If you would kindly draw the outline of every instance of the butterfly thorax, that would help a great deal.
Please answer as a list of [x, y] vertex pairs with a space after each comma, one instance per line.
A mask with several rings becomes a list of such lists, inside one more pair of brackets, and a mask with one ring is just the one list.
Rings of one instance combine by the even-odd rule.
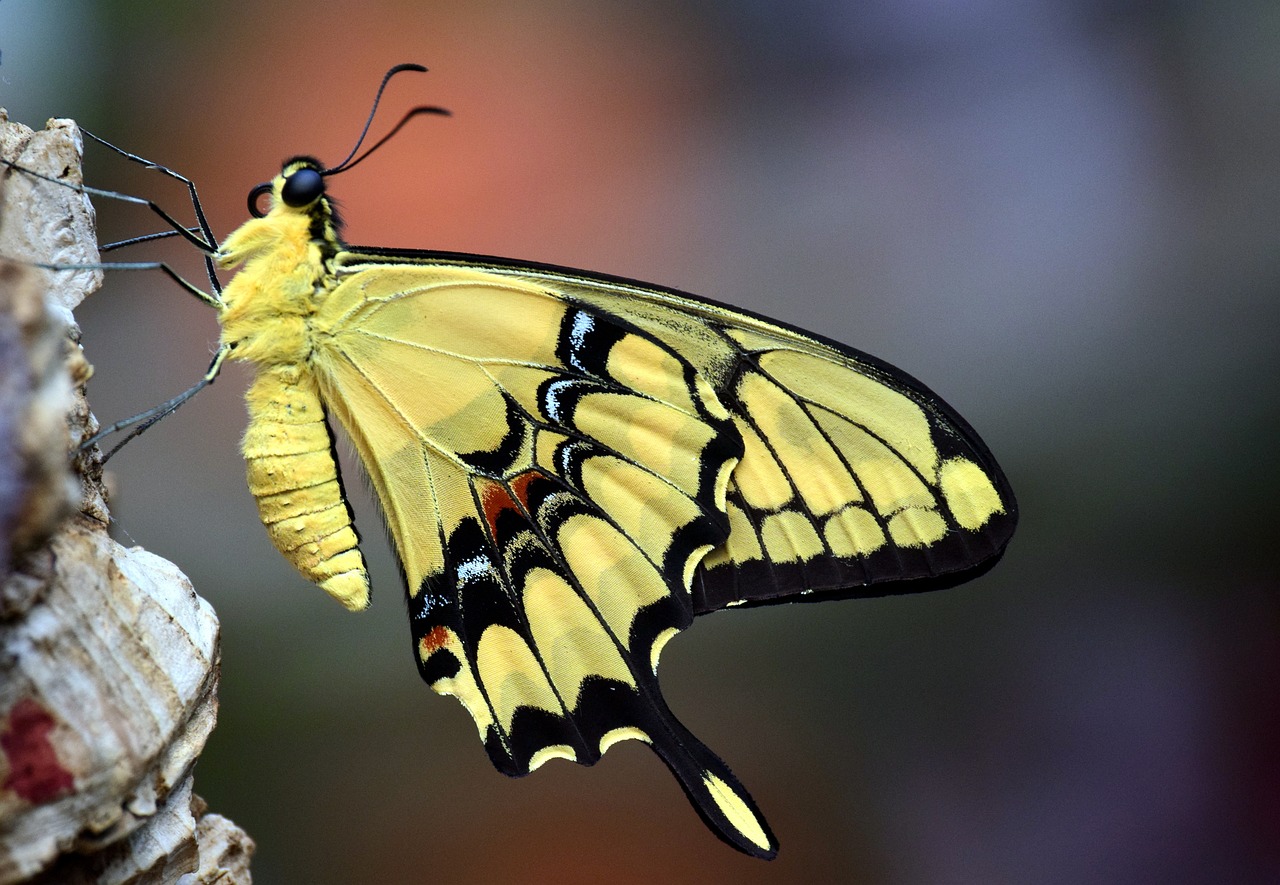
[[316, 238], [315, 206], [310, 212], [289, 207], [277, 200], [267, 216], [251, 219], [227, 237], [219, 249], [216, 261], [221, 268], [242, 267], [222, 292], [223, 305], [219, 317], [222, 328], [222, 343], [233, 347], [229, 357], [267, 365], [295, 364], [306, 360], [313, 349], [309, 319], [336, 281], [325, 260], [335, 242], [330, 224], [321, 226], [330, 236]]

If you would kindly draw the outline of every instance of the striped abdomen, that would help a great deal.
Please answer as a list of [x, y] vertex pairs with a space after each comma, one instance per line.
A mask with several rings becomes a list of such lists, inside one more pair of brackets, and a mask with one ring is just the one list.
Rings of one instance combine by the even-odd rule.
[[273, 544], [300, 572], [352, 610], [363, 609], [369, 602], [368, 576], [332, 452], [332, 438], [314, 379], [302, 366], [295, 364], [262, 368], [246, 395], [250, 421], [242, 445], [247, 464], [248, 484]]

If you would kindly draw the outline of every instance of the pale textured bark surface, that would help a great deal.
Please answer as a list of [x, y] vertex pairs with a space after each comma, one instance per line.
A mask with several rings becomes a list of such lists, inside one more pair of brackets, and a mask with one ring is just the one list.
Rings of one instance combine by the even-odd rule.
[[[71, 310], [100, 283], [98, 271], [48, 271], [0, 258], [0, 885], [19, 882], [248, 883], [253, 842], [230, 821], [209, 813], [193, 791], [192, 769], [216, 720], [219, 628], [215, 614], [175, 566], [139, 548], [125, 549], [107, 536], [109, 518], [96, 452], [69, 462], [67, 455], [94, 425], [82, 392], [90, 371], [81, 354]], [[92, 208], [83, 194], [0, 167], [0, 256], [31, 262], [89, 265], [98, 261]], [[80, 136], [72, 121], [54, 120], [40, 133], [8, 121], [0, 109], [0, 156], [64, 181], [80, 182]]]

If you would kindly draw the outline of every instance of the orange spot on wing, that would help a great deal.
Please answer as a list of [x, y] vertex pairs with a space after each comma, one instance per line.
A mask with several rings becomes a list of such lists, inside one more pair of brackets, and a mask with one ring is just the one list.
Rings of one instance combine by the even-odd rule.
[[510, 509], [522, 514], [528, 511], [528, 489], [531, 483], [539, 477], [540, 473], [535, 470], [529, 470], [515, 476], [507, 483], [493, 482], [486, 482], [481, 489], [480, 497], [485, 519], [487, 523], [491, 537], [495, 537], [497, 533], [496, 524], [503, 510]]
[[422, 637], [419, 641], [420, 656], [424, 660], [436, 651], [448, 644], [449, 638], [449, 631], [441, 626], [437, 626]]
[[519, 511], [517, 504], [505, 486], [498, 483], [487, 483], [484, 487], [481, 494], [481, 501], [490, 536], [494, 537], [497, 533], [496, 525], [501, 513], [507, 509]]

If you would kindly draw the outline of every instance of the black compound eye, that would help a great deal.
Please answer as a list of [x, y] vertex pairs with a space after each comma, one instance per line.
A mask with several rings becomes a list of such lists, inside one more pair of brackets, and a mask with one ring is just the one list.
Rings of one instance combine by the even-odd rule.
[[313, 202], [323, 194], [325, 189], [323, 178], [317, 170], [310, 168], [304, 167], [287, 176], [283, 185], [281, 195], [285, 204], [294, 208], [302, 208]]

